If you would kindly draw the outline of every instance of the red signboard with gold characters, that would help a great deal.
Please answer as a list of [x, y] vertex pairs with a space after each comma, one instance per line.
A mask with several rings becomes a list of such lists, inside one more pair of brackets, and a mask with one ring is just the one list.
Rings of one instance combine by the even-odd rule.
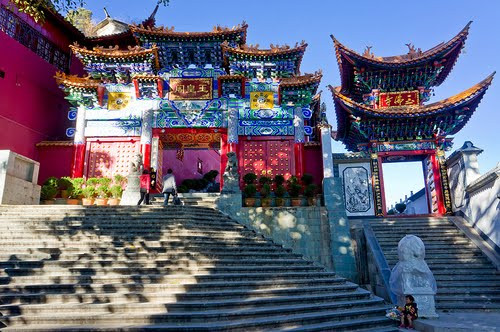
[[212, 78], [170, 78], [169, 83], [170, 87], [169, 98], [171, 100], [207, 100], [212, 99]]
[[379, 108], [395, 107], [406, 106], [415, 106], [419, 105], [419, 91], [402, 91], [398, 92], [379, 93]]

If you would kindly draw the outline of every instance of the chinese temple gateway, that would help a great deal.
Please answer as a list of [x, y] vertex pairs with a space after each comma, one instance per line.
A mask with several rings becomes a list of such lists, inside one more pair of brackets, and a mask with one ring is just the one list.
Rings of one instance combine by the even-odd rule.
[[106, 38], [121, 46], [88, 48], [72, 45], [72, 51], [83, 63], [88, 78], [58, 74], [57, 79], [74, 107], [72, 113], [76, 123], [74, 133], [75, 150], [72, 171], [74, 177], [108, 176], [119, 173], [127, 175], [129, 163], [137, 153], [142, 153], [144, 166], [156, 168], [159, 179], [168, 167], [173, 169], [179, 181], [215, 169], [222, 173], [225, 167], [227, 152], [234, 151], [238, 155], [241, 175], [250, 172], [270, 176], [281, 174], [287, 178], [293, 175], [299, 176], [306, 172], [314, 175], [317, 182], [322, 180], [322, 163], [320, 135], [316, 126], [325, 115], [321, 114], [320, 97], [316, 92], [322, 76], [320, 72], [300, 75], [300, 66], [307, 44], [299, 43], [293, 47], [272, 45], [268, 50], [246, 45], [247, 27], [245, 23], [232, 28], [215, 27], [209, 32], [177, 32], [172, 28], [154, 27], [154, 20], [149, 19], [138, 26], [129, 26], [129, 31]]
[[408, 43], [409, 53], [400, 56], [380, 57], [373, 54], [368, 46], [362, 55], [349, 49], [332, 36], [341, 76], [341, 87], [329, 87], [333, 95], [337, 119], [336, 139], [344, 143], [347, 149], [355, 153], [336, 157], [337, 173], [343, 180], [345, 202], [347, 214], [351, 216], [370, 215], [385, 215], [387, 211], [384, 194], [384, 178], [382, 172], [382, 164], [392, 162], [421, 161], [426, 185], [425, 189], [429, 214], [442, 214], [451, 213], [451, 201], [444, 154], [451, 146], [449, 135], [456, 134], [467, 122], [474, 112], [492, 81], [494, 74], [465, 91], [442, 101], [427, 104], [433, 89], [444, 81], [452, 69], [463, 47], [469, 31], [470, 23], [450, 41], [438, 45], [424, 52]]

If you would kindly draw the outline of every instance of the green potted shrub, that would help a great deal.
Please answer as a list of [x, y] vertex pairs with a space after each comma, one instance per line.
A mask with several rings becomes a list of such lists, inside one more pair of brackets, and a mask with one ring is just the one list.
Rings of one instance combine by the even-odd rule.
[[285, 201], [284, 196], [285, 196], [287, 192], [285, 187], [281, 184], [282, 185], [277, 185], [275, 192], [276, 199], [275, 200], [276, 206], [283, 206], [285, 205]]
[[257, 191], [257, 188], [255, 184], [247, 184], [244, 189], [245, 199], [245, 205], [248, 207], [254, 207], [256, 199], [255, 200], [255, 195]]
[[313, 176], [309, 174], [305, 173], [307, 174], [304, 174], [301, 178], [301, 180], [305, 187], [306, 187], [311, 184], [313, 183]]
[[245, 205], [247, 206], [251, 206], [251, 207], [255, 206], [255, 195], [257, 191], [257, 188], [255, 184], [254, 184], [257, 178], [256, 174], [252, 173], [248, 173], [243, 176], [243, 180], [245, 184], [245, 186], [243, 190], [245, 195]]
[[94, 188], [98, 186], [99, 184], [99, 178], [88, 178], [86, 182], [86, 185], [93, 186]]
[[57, 180], [57, 186], [60, 192], [62, 198], [66, 199], [69, 198], [70, 194], [70, 193], [72, 190], [73, 184], [70, 177], [62, 177]]
[[50, 184], [44, 184], [41, 188], [40, 197], [43, 205], [44, 204], [54, 204], [54, 199], [57, 194], [57, 187], [54, 186]]
[[302, 186], [298, 183], [298, 179], [296, 177], [292, 176], [289, 181], [288, 184], [288, 191], [290, 195], [291, 199], [291, 202], [292, 206], [300, 206], [302, 201], [300, 197], [300, 193], [302, 189]]
[[110, 195], [110, 190], [109, 186], [105, 184], [102, 184], [97, 188], [98, 198], [95, 199], [96, 205], [102, 206], [106, 206], [108, 203], [108, 199]]
[[82, 204], [85, 205], [92, 205], [94, 204], [94, 200], [96, 196], [96, 190], [94, 186], [90, 185], [86, 185], [86, 186], [82, 191], [83, 198], [82, 199]]
[[269, 183], [266, 183], [261, 186], [260, 195], [261, 193], [261, 206], [264, 207], [270, 207], [271, 203], [271, 187]]
[[317, 191], [318, 189], [316, 184], [311, 183], [306, 186], [304, 191], [304, 195], [307, 199], [309, 207], [310, 206], [316, 206], [317, 202], [317, 196], [316, 198]]
[[283, 175], [276, 175], [273, 180], [274, 184], [275, 182], [276, 187], [282, 186], [285, 182], [285, 179]]
[[112, 206], [119, 205], [123, 193], [123, 189], [122, 186], [118, 184], [114, 184], [110, 189], [111, 198], [109, 199], [108, 200], [108, 205], [114, 205]]
[[261, 176], [259, 179], [259, 184], [262, 186], [266, 184], [270, 184], [272, 181], [273, 180], [269, 177], [265, 176]]
[[127, 182], [127, 178], [120, 174], [116, 174], [113, 178], [114, 182], [114, 184], [119, 185], [123, 188], [126, 184]]

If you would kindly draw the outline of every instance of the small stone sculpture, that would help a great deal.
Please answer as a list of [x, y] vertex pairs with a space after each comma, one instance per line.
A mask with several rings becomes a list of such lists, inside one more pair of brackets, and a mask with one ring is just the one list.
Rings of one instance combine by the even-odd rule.
[[417, 303], [420, 317], [437, 317], [434, 298], [437, 288], [435, 279], [424, 259], [425, 257], [425, 245], [419, 237], [412, 235], [407, 235], [398, 243], [398, 253], [399, 261], [393, 269], [391, 275], [389, 283], [391, 290], [397, 297], [399, 306], [404, 306], [405, 300], [405, 295], [412, 295]]
[[224, 182], [222, 192], [225, 193], [235, 193], [239, 192], [239, 183], [238, 162], [237, 157], [235, 152], [228, 152], [227, 155], [228, 159], [225, 170], [223, 176]]
[[141, 153], [137, 153], [135, 157], [135, 161], [130, 161], [129, 171], [129, 175], [135, 174], [139, 174], [140, 175], [142, 173], [143, 165], [142, 161], [143, 157]]

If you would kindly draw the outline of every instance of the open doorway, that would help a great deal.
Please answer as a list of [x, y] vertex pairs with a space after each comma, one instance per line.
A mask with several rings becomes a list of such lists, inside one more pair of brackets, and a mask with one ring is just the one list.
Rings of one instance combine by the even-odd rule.
[[178, 191], [182, 193], [203, 192], [216, 192], [220, 191], [221, 147], [221, 133], [216, 129], [200, 128], [198, 129], [187, 128], [183, 129], [166, 129], [159, 136], [159, 152], [158, 156], [159, 162], [159, 168], [158, 173], [163, 175], [167, 173], [168, 169], [172, 169], [174, 175], [175, 175]]
[[422, 156], [416, 156], [412, 157], [404, 156], [388, 156], [383, 159], [382, 166], [382, 170], [384, 181], [384, 186], [386, 213], [388, 215], [423, 215], [430, 214], [425, 177], [426, 177], [425, 165], [425, 161]]

